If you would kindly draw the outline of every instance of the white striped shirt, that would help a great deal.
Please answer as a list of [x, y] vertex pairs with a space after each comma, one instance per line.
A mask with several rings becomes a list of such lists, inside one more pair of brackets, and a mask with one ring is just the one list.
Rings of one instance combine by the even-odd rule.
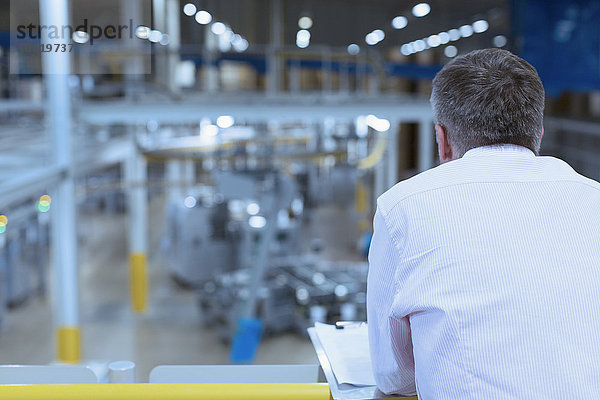
[[460, 159], [449, 162], [399, 183], [380, 197], [374, 221], [374, 235], [370, 250], [367, 301], [370, 347], [376, 383], [383, 392], [410, 395], [418, 391], [421, 399], [544, 399], [600, 399], [600, 184], [577, 174], [563, 161], [550, 157], [537, 157], [528, 149], [516, 146], [489, 146], [470, 150]]

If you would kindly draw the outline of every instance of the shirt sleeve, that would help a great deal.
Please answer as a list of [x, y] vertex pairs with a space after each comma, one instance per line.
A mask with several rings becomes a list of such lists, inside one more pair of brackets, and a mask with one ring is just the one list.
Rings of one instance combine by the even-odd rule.
[[367, 312], [369, 340], [371, 359], [375, 380], [379, 389], [386, 394], [395, 394], [407, 396], [416, 395], [412, 342], [408, 317], [402, 318], [392, 318], [391, 309], [395, 295], [395, 273], [400, 261], [400, 250], [391, 236], [383, 214], [379, 207], [374, 218], [374, 232], [369, 252], [369, 267], [367, 287]]

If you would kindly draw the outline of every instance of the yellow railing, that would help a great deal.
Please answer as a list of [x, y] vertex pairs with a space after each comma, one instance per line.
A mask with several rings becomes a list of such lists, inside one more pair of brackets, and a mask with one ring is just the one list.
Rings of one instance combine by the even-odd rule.
[[98, 384], [48, 385], [14, 385], [0, 386], [0, 399], [5, 400], [115, 400], [233, 400], [243, 399], [248, 400], [330, 400], [331, 396], [328, 385], [323, 383], [284, 384], [280, 383], [270, 383], [268, 384]]

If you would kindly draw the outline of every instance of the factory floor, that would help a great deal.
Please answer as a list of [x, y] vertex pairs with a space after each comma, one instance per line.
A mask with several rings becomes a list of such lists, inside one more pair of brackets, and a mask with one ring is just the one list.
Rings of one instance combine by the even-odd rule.
[[[160, 254], [161, 223], [151, 220], [150, 247], [149, 262], [150, 284], [149, 306], [147, 312], [138, 316], [132, 312], [129, 304], [129, 281], [127, 259], [127, 218], [122, 214], [80, 214], [80, 307], [82, 338], [82, 357], [84, 362], [100, 361], [130, 360], [135, 362], [138, 382], [146, 381], [151, 369], [158, 365], [171, 364], [229, 364], [229, 347], [219, 341], [210, 329], [201, 325], [194, 291], [180, 289], [171, 279]], [[45, 364], [54, 362], [55, 350], [50, 298], [39, 296], [30, 298], [26, 303], [5, 313], [0, 330], [0, 364]], [[292, 334], [279, 335], [262, 340], [255, 360], [256, 364], [317, 363], [312, 346], [308, 338]], [[328, 237], [342, 238], [344, 246], [329, 246], [331, 258], [350, 257], [353, 239], [344, 225], [351, 223], [341, 210], [329, 211], [315, 220], [321, 221], [312, 233], [327, 242]], [[160, 202], [151, 205], [151, 216], [160, 214]], [[324, 218], [338, 223], [324, 223]]]

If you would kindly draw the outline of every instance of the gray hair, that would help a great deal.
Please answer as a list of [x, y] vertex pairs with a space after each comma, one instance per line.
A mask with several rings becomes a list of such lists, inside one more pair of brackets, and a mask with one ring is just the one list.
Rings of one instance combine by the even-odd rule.
[[477, 147], [498, 144], [512, 144], [524, 146], [538, 154], [541, 140], [545, 95], [542, 83], [534, 67], [524, 60], [508, 51], [499, 49], [485, 49], [470, 52], [451, 61], [437, 74], [433, 81], [432, 95], [430, 99], [437, 123], [446, 128], [449, 143], [460, 158], [467, 150]]

